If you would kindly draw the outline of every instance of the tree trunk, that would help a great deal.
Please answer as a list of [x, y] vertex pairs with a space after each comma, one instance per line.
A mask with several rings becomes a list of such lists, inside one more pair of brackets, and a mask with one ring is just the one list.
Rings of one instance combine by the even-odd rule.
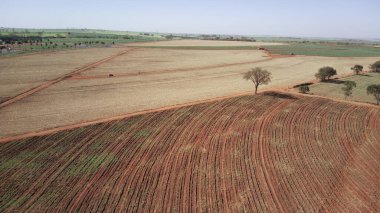
[[255, 94], [257, 94], [258, 86], [260, 85], [255, 85]]

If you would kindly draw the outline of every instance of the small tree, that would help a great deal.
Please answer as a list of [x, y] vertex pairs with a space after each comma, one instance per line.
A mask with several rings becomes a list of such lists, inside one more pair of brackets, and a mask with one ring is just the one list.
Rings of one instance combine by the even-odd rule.
[[299, 92], [303, 93], [307, 93], [310, 92], [310, 89], [308, 85], [303, 85], [299, 87]]
[[353, 88], [357, 87], [356, 86], [356, 82], [352, 81], [345, 81], [344, 83], [344, 87], [342, 87], [343, 93], [344, 91], [345, 98], [352, 96], [352, 92]]
[[251, 71], [244, 73], [243, 79], [250, 80], [254, 83], [255, 87], [255, 94], [257, 94], [257, 92], [259, 85], [265, 85], [271, 82], [271, 74], [270, 72], [259, 67], [255, 67], [257, 68], [252, 68]]
[[375, 62], [374, 64], [370, 65], [370, 67], [368, 68], [370, 68], [372, 72], [380, 72], [380, 61]]
[[330, 79], [332, 76], [337, 75], [337, 71], [334, 68], [330, 67], [326, 66], [328, 67], [323, 67], [319, 69], [318, 73], [315, 74], [315, 76], [316, 78], [322, 80], [320, 81], [325, 81], [326, 79]]
[[363, 71], [363, 66], [361, 65], [356, 65], [353, 67], [351, 67], [351, 71], [352, 70], [356, 73], [354, 74], [358, 74]]
[[380, 101], [380, 84], [374, 84], [367, 87], [367, 94], [369, 95], [373, 95], [375, 98], [377, 102], [377, 105], [379, 105]]

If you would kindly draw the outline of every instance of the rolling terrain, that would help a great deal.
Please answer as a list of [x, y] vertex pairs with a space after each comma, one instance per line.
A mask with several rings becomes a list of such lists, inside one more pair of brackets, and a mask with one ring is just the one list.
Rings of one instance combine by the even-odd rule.
[[297, 212], [339, 211], [348, 212], [376, 212], [379, 206], [380, 108], [337, 102], [327, 99], [271, 92], [254, 96], [243, 96], [152, 113], [59, 132], [0, 144], [1, 161], [0, 212], [48, 211], [80, 211], [91, 212], [108, 210], [133, 212], [216, 211]]
[[[182, 40], [180, 41], [170, 41], [138, 43], [138, 45], [160, 46], [175, 45], [202, 46], [207, 49], [198, 50], [134, 47], [127, 45], [114, 48], [91, 49], [27, 56], [0, 59], [5, 65], [1, 71], [1, 76], [5, 77], [3, 81], [6, 89], [2, 90], [2, 96], [6, 102], [0, 104], [0, 137], [5, 137], [90, 121], [142, 111], [213, 98], [233, 95], [252, 91], [252, 83], [242, 80], [242, 74], [251, 68], [259, 66], [269, 70], [273, 75], [272, 83], [259, 89], [287, 88], [292, 85], [314, 79], [314, 73], [322, 66], [332, 66], [336, 68], [339, 74], [351, 73], [350, 67], [357, 63], [367, 66], [380, 58], [376, 57], [331, 57], [309, 56], [283, 56], [268, 54], [268, 52], [254, 49], [208, 49], [210, 46], [219, 47], [250, 46], [259, 42], [243, 42]], [[276, 44], [284, 46], [282, 42]]]

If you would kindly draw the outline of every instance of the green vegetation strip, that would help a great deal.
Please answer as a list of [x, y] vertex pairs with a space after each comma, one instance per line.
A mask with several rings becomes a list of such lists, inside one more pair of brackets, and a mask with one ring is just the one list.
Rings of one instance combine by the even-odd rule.
[[373, 46], [365, 45], [349, 45], [327, 44], [305, 43], [293, 43], [289, 45], [267, 46], [265, 47], [274, 54], [279, 54], [288, 55], [292, 54], [299, 55], [317, 56], [336, 57], [375, 57], [380, 56], [380, 49]]
[[344, 94], [342, 90], [345, 81], [352, 81], [356, 82], [357, 87], [353, 89], [352, 97], [349, 97], [348, 100], [350, 100], [375, 104], [376, 101], [373, 95], [367, 95], [367, 86], [374, 84], [380, 84], [380, 73], [368, 73], [366, 74], [355, 75], [340, 79], [337, 81], [330, 81], [322, 82], [310, 86], [310, 92], [314, 94], [331, 97], [336, 98], [345, 99]]

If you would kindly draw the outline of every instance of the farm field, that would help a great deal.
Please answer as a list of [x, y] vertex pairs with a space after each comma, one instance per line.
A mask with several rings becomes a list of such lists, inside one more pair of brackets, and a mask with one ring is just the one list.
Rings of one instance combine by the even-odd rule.
[[366, 90], [369, 85], [374, 84], [380, 84], [380, 73], [370, 72], [372, 73], [367, 73], [358, 75], [354, 75], [349, 77], [339, 79], [339, 80], [334, 83], [325, 82], [321, 82], [310, 86], [311, 93], [319, 95], [324, 96], [335, 98], [344, 99], [344, 97], [342, 89], [344, 81], [352, 81], [356, 82], [357, 86], [353, 91], [352, 97], [350, 97], [346, 100], [351, 100], [361, 102], [376, 104], [376, 101], [373, 95], [368, 95]]
[[46, 53], [36, 54], [14, 57], [0, 58], [0, 98], [3, 99], [14, 96], [20, 93], [30, 89], [45, 82], [69, 73], [75, 69], [90, 63], [95, 62], [108, 56], [116, 54], [122, 51], [120, 48], [96, 48], [92, 49], [83, 49]]
[[300, 43], [293, 43], [284, 46], [276, 45], [278, 46], [272, 45], [265, 46], [268, 50], [275, 54], [291, 55], [293, 53], [297, 55], [319, 56], [334, 57], [380, 57], [380, 49], [374, 46], [366, 45], [356, 45], [354, 44], [348, 45], [326, 44]]
[[147, 42], [134, 43], [126, 44], [128, 46], [137, 46], [144, 47], [142, 46], [152, 47], [156, 46], [157, 47], [182, 47], [203, 46], [210, 47], [221, 46], [227, 47], [230, 46], [261, 46], [266, 45], [270, 46], [275, 45], [286, 45], [285, 43], [269, 42], [254, 42], [232, 41], [225, 41], [205, 40], [169, 40], [169, 41]]
[[339, 211], [348, 212], [376, 212], [380, 207], [378, 197], [380, 169], [380, 108], [348, 104], [329, 100], [282, 93], [267, 92], [256, 96], [243, 96], [148, 114], [110, 122], [0, 144], [0, 179], [0, 212], [49, 211], [105, 211], [148, 212], [176, 212], [213, 211], [297, 212]]
[[[90, 121], [133, 112], [164, 107], [172, 105], [248, 92], [253, 90], [252, 83], [242, 79], [242, 74], [253, 67], [259, 66], [269, 70], [273, 73], [272, 83], [259, 89], [263, 90], [274, 88], [288, 88], [289, 86], [314, 79], [314, 74], [321, 66], [332, 66], [336, 68], [339, 74], [351, 73], [350, 67], [357, 63], [363, 64], [366, 68], [370, 64], [380, 59], [379, 57], [337, 57], [297, 56], [293, 57], [269, 56], [263, 51], [255, 50], [198, 50], [122, 47], [117, 49], [122, 52], [127, 49], [128, 53], [120, 55], [108, 61], [93, 66], [79, 73], [71, 75], [59, 82], [33, 94], [8, 106], [0, 108], [0, 137], [8, 136], [73, 124], [85, 121]], [[199, 41], [198, 47], [205, 41]], [[5, 75], [9, 70], [4, 70]], [[110, 73], [114, 77], [109, 77]], [[157, 44], [161, 42], [153, 42]]]

